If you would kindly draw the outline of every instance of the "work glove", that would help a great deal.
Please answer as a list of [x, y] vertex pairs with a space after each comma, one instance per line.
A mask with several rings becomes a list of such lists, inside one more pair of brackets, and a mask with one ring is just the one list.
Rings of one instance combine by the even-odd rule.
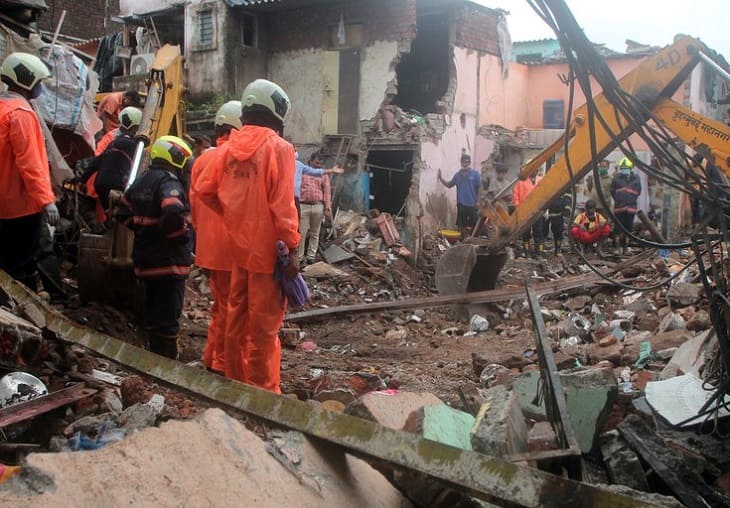
[[59, 223], [60, 219], [60, 214], [58, 209], [55, 203], [48, 203], [44, 208], [44, 212], [46, 216], [48, 224], [55, 227]]

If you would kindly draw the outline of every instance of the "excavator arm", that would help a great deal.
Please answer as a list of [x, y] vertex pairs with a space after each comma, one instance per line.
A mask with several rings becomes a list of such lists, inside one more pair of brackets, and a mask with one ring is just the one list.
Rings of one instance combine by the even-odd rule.
[[[494, 288], [500, 271], [506, 260], [504, 247], [519, 239], [544, 212], [549, 204], [590, 171], [594, 163], [591, 142], [595, 145], [595, 154], [598, 160], [606, 157], [621, 143], [637, 131], [603, 93], [593, 99], [594, 108], [607, 124], [595, 121], [592, 133], [588, 123], [589, 105], [583, 105], [575, 111], [571, 125], [565, 134], [521, 169], [520, 176], [525, 177], [537, 171], [543, 163], [565, 149], [531, 193], [510, 214], [502, 207], [488, 206], [481, 213], [493, 228], [493, 235], [486, 243], [477, 238], [472, 239], [473, 243], [466, 243], [451, 248], [440, 258], [436, 271], [436, 284], [440, 293], [447, 294]], [[728, 175], [730, 129], [673, 102], [671, 98], [678, 90], [700, 60], [704, 45], [692, 37], [682, 37], [660, 52], [646, 59], [618, 82], [621, 88], [644, 106], [648, 113], [643, 123], [649, 122], [654, 117], [685, 142], [716, 164]]]
[[[491, 209], [484, 210], [484, 214], [495, 227], [496, 236], [490, 244], [491, 249], [498, 250], [519, 238], [542, 213], [554, 199], [567, 190], [573, 181], [581, 178], [591, 170], [593, 162], [590, 146], [591, 134], [587, 121], [588, 107], [587, 103], [575, 111], [574, 134], [568, 145], [566, 152], [559, 158], [524, 201], [510, 215]], [[648, 58], [618, 81], [621, 88], [638, 100], [651, 112], [661, 105], [676, 92], [698, 62], [702, 43], [690, 37], [683, 37], [657, 54]], [[594, 123], [594, 135], [597, 157], [604, 158], [635, 131], [604, 95], [600, 94], [593, 99], [598, 112], [606, 121], [609, 131], [599, 122]], [[547, 159], [540, 154], [521, 172], [526, 176], [537, 170], [540, 160]], [[549, 152], [558, 143], [566, 144], [563, 137], [545, 152]], [[573, 173], [572, 178], [568, 166], [568, 162]]]

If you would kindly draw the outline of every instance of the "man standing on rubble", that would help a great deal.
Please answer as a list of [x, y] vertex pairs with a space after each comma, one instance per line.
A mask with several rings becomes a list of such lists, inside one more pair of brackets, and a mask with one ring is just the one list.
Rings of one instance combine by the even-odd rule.
[[[523, 233], [523, 257], [527, 257], [530, 250], [530, 240], [533, 239], [535, 244], [535, 251], [538, 255], [542, 255], [544, 248], [545, 225], [546, 221], [543, 214]], [[528, 177], [521, 173], [518, 181], [513, 188], [513, 206], [517, 207], [524, 202], [527, 197], [535, 188], [542, 178], [535, 171]], [[532, 161], [528, 160], [526, 165]]]
[[345, 170], [338, 166], [326, 169], [322, 167], [313, 167], [303, 163], [298, 160], [298, 153], [295, 151], [295, 164], [294, 197], [296, 209], [299, 217], [301, 217], [301, 193], [303, 177], [305, 175], [315, 177], [323, 177], [330, 174], [342, 174]]
[[461, 167], [448, 182], [443, 179], [441, 169], [438, 170], [437, 176], [442, 185], [448, 188], [456, 186], [457, 192], [457, 226], [462, 232], [462, 234], [476, 226], [479, 215], [479, 191], [481, 187], [481, 176], [479, 172], [471, 168], [471, 156], [466, 153], [462, 153], [460, 161]]
[[[213, 300], [206, 344], [203, 355], [203, 363], [206, 368], [221, 373], [225, 372], [225, 334], [231, 278], [234, 261], [230, 239], [220, 215], [200, 200], [196, 188], [208, 175], [208, 166], [223, 145], [228, 142], [231, 132], [241, 128], [241, 101], [229, 101], [221, 106], [215, 115], [216, 139], [216, 147], [204, 151], [196, 158], [192, 168], [190, 198], [192, 223], [196, 234], [195, 264], [208, 271], [209, 282]], [[228, 354], [240, 354], [237, 347]]]
[[166, 135], [157, 139], [150, 148], [151, 167], [138, 177], [125, 193], [116, 212], [118, 220], [135, 232], [132, 256], [136, 276], [144, 282], [146, 296], [145, 321], [150, 351], [177, 360], [179, 321], [182, 311], [186, 282], [192, 262], [193, 235], [188, 220], [190, 209], [180, 178], [185, 167], [192, 154], [191, 148], [181, 139], [175, 136]]
[[37, 275], [35, 257], [39, 246], [40, 232], [44, 213], [49, 224], [56, 225], [60, 218], [51, 184], [49, 166], [45, 144], [39, 121], [28, 100], [37, 98], [42, 92], [42, 81], [51, 75], [44, 63], [35, 55], [17, 52], [11, 54], [4, 60], [0, 69], [0, 78], [9, 90], [0, 94], [0, 180], [0, 254], [0, 269], [32, 289], [37, 291]]
[[[280, 369], [281, 347], [278, 335], [285, 313], [285, 301], [282, 297], [281, 283], [273, 277], [277, 260], [277, 242], [282, 241], [291, 253], [296, 253], [300, 240], [297, 211], [294, 200], [295, 168], [294, 147], [282, 138], [285, 119], [291, 107], [290, 99], [279, 85], [264, 79], [256, 79], [245, 88], [242, 98], [242, 128], [231, 133], [229, 142], [222, 146], [206, 170], [208, 177], [197, 184], [197, 191], [202, 201], [221, 214], [232, 241], [235, 264], [232, 273], [226, 329], [225, 376], [280, 394]], [[290, 262], [284, 269], [284, 276], [294, 278], [299, 272], [298, 256], [290, 255]], [[237, 349], [240, 354], [227, 354]]]
[[[302, 178], [299, 232], [301, 236], [298, 255], [301, 261], [305, 255], [305, 246], [307, 237], [309, 233], [309, 242], [306, 255], [306, 263], [313, 263], [316, 257], [319, 244], [319, 237], [323, 219], [332, 220], [331, 199], [331, 189], [328, 175], [317, 177], [304, 174]], [[316, 168], [322, 168], [323, 161], [319, 153], [314, 153], [310, 159], [310, 164]]]

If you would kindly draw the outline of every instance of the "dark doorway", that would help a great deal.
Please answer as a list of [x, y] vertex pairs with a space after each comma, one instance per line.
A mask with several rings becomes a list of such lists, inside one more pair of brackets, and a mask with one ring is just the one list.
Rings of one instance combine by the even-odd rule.
[[367, 166], [370, 177], [369, 189], [370, 195], [370, 208], [396, 215], [401, 211], [410, 190], [414, 150], [372, 150], [368, 153]]
[[396, 68], [398, 83], [398, 93], [394, 100], [395, 104], [405, 110], [415, 109], [423, 114], [435, 112], [435, 103], [443, 97], [448, 89], [449, 81], [450, 56], [448, 12], [443, 6], [422, 6], [419, 1], [417, 24], [417, 35], [412, 42], [410, 53], [404, 55]]

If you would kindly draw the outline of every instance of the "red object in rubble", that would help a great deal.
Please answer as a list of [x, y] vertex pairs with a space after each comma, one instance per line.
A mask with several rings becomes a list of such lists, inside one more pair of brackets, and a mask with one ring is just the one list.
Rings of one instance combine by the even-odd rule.
[[375, 220], [384, 239], [387, 246], [391, 246], [400, 243], [401, 239], [399, 234], [395, 226], [392, 216], [388, 213], [381, 213]]

